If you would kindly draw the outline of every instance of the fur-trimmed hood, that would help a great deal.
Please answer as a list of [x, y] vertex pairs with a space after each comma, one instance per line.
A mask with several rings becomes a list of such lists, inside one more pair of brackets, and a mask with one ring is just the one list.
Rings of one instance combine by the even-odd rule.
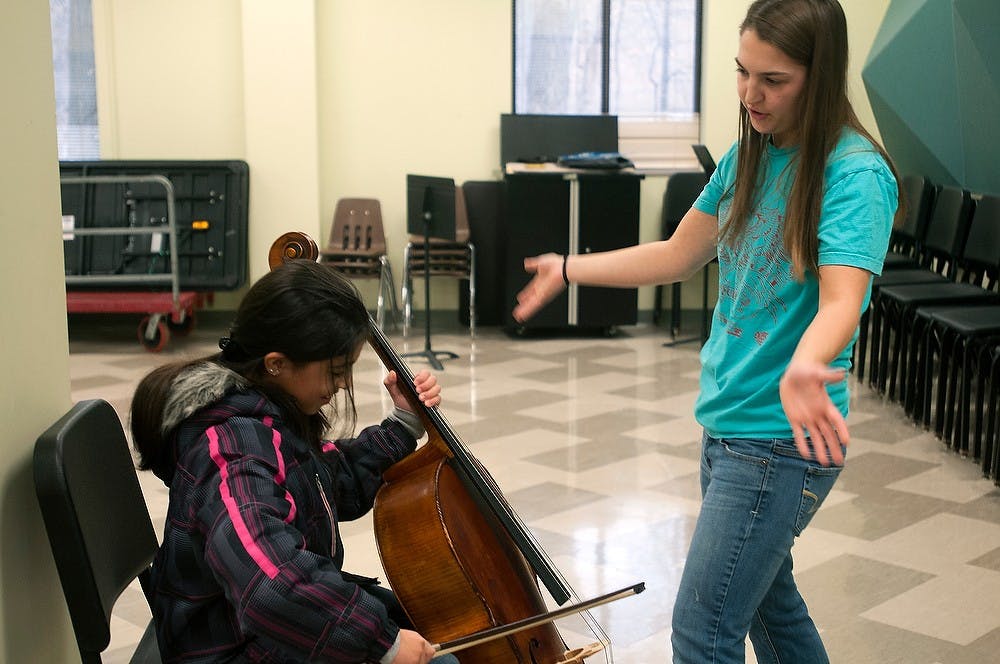
[[245, 378], [233, 371], [210, 361], [206, 361], [191, 366], [178, 375], [171, 384], [170, 393], [165, 404], [160, 433], [167, 434], [195, 412], [218, 401], [229, 392], [236, 390], [245, 390], [249, 385]]

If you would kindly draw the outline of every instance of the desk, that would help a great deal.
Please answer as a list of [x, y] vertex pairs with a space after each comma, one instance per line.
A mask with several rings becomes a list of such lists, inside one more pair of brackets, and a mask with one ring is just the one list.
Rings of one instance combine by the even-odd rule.
[[637, 321], [638, 298], [636, 289], [582, 287], [574, 284], [524, 324], [516, 323], [509, 314], [518, 294], [531, 277], [523, 269], [523, 258], [547, 252], [578, 254], [606, 251], [636, 244], [639, 239], [639, 195], [641, 175], [630, 171], [614, 172], [564, 169], [548, 165], [544, 168], [512, 168], [509, 163], [506, 177], [507, 193], [505, 309], [504, 325], [519, 331], [535, 328], [542, 329], [589, 328], [611, 332], [619, 325], [634, 325]]

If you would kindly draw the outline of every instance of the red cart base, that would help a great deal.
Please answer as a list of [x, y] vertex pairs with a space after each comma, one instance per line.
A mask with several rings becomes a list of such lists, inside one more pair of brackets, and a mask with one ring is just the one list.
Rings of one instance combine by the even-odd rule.
[[185, 291], [180, 292], [176, 305], [171, 292], [91, 291], [67, 291], [67, 313], [135, 313], [144, 314], [138, 329], [139, 342], [150, 352], [158, 352], [165, 348], [172, 333], [179, 336], [186, 335], [194, 328], [195, 309], [204, 305], [205, 293]]

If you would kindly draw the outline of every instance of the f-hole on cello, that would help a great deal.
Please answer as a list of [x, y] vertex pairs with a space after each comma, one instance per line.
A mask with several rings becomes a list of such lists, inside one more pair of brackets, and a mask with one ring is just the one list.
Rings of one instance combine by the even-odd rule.
[[[417, 399], [411, 371], [373, 320], [368, 340], [387, 370], [395, 371], [413, 412], [420, 418], [427, 433], [427, 442], [384, 473], [384, 483], [375, 501], [373, 520], [377, 546], [388, 582], [418, 631], [435, 645], [439, 653], [454, 652], [462, 664], [575, 664], [601, 652], [608, 663], [613, 661], [610, 639], [589, 612], [590, 608], [644, 591], [641, 583], [583, 602], [565, 605], [575, 594], [504, 497], [494, 479], [468, 449], [437, 407], [427, 408]], [[292, 232], [279, 237], [268, 252], [271, 268], [289, 260], [319, 258], [317, 243], [303, 233]], [[570, 650], [553, 621], [571, 613], [581, 615], [599, 641]], [[543, 585], [560, 609], [548, 610], [538, 582]]]

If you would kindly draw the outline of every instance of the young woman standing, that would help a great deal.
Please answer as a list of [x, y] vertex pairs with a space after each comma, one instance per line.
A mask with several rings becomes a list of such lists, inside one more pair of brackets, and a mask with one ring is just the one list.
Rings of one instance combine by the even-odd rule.
[[683, 281], [716, 257], [719, 261], [719, 291], [710, 336], [701, 353], [702, 371], [695, 415], [704, 428], [701, 464], [703, 501], [674, 608], [672, 644], [675, 664], [744, 662], [745, 637], [750, 636], [759, 663], [827, 663], [826, 651], [793, 578], [791, 547], [827, 495], [843, 467], [849, 435], [845, 420], [848, 408], [847, 374], [861, 314], [868, 305], [873, 275], [880, 273], [899, 199], [898, 178], [884, 150], [860, 124], [847, 97], [848, 42], [845, 17], [838, 0], [758, 0], [751, 5], [740, 28], [735, 77], [740, 104], [739, 137], [671, 238], [610, 252], [569, 256], [551, 254], [525, 259], [525, 269], [535, 275], [521, 293], [513, 316], [523, 321], [571, 283], [629, 287]]

